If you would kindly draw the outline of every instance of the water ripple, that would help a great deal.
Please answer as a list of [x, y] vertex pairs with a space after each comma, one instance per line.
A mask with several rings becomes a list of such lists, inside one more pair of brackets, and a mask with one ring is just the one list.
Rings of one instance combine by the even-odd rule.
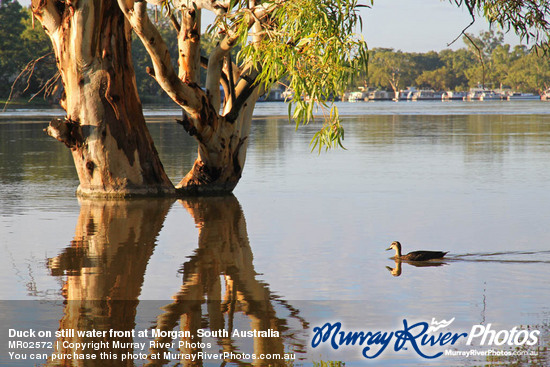
[[447, 256], [444, 260], [453, 261], [480, 262], [511, 263], [550, 263], [550, 250], [546, 250], [542, 251], [508, 251], [486, 252], [459, 254], [452, 254]]

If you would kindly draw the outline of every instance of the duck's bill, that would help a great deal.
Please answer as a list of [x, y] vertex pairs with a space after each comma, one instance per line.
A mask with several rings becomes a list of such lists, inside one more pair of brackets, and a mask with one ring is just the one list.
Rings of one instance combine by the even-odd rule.
[[390, 247], [385, 250], [387, 251], [393, 249]]

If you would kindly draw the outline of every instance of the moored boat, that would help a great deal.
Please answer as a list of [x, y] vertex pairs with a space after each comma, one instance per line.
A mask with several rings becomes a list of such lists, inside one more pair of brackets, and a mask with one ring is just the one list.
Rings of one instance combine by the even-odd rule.
[[380, 90], [376, 90], [371, 92], [368, 94], [368, 100], [371, 101], [387, 100], [391, 100], [390, 94], [386, 91]]
[[399, 95], [398, 99], [401, 100], [412, 100], [414, 95], [417, 91], [418, 90], [414, 87], [407, 87], [407, 89], [399, 91]]
[[350, 92], [348, 97], [348, 101], [351, 102], [363, 101], [365, 99], [364, 94], [362, 91], [356, 91], [354, 92]]
[[516, 92], [507, 95], [506, 98], [508, 101], [513, 100], [540, 100], [541, 96], [537, 94], [530, 93], [526, 93]]
[[484, 89], [480, 88], [471, 88], [470, 90], [463, 99], [466, 101], [470, 101], [479, 100], [481, 96], [484, 91]]
[[414, 101], [437, 100], [441, 100], [442, 98], [442, 92], [435, 92], [434, 90], [430, 89], [425, 89], [421, 90], [420, 90], [415, 93], [414, 94], [412, 100]]
[[446, 101], [457, 100], [465, 100], [463, 99], [467, 96], [467, 92], [445, 91], [442, 95], [442, 100]]
[[502, 99], [502, 95], [492, 90], [486, 90], [482, 92], [479, 99], [481, 100], [479, 101], [496, 100], [500, 100]]

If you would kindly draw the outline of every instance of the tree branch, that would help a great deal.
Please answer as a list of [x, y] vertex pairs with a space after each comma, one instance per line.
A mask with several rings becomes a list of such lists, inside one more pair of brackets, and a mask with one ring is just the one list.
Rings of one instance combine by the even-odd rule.
[[464, 35], [468, 40], [474, 47], [477, 50], [479, 59], [482, 67], [482, 87], [485, 88], [485, 63], [483, 57], [483, 52], [467, 33], [464, 33]]
[[247, 101], [249, 97], [253, 94], [257, 87], [256, 85], [251, 85], [242, 92], [236, 99], [234, 104], [229, 112], [225, 117], [227, 121], [231, 123], [235, 122], [239, 115], [241, 110]]
[[189, 83], [194, 83], [198, 84], [200, 80], [200, 46], [201, 10], [190, 7], [181, 9], [182, 17], [181, 29], [178, 33], [178, 42], [179, 54], [178, 58], [179, 70], [179, 76], [182, 81]]
[[198, 85], [192, 85], [182, 82], [178, 77], [173, 67], [168, 49], [158, 30], [151, 21], [147, 13], [146, 2], [136, 2], [133, 0], [118, 0], [119, 5], [135, 32], [141, 40], [150, 57], [153, 64], [155, 78], [161, 87], [168, 95], [173, 100], [191, 115], [195, 115], [199, 114], [202, 107], [201, 98], [204, 94]]
[[[232, 87], [232, 96], [233, 104], [229, 112], [225, 116], [227, 121], [232, 123], [236, 121], [245, 103], [254, 92], [258, 86], [255, 82], [261, 68], [259, 64], [254, 69], [249, 65], [247, 69], [243, 72], [237, 85]], [[256, 10], [251, 12], [253, 16], [250, 27], [253, 29], [252, 41], [257, 45], [265, 35], [261, 31], [261, 19], [265, 19], [268, 10], [262, 7], [257, 9], [255, 0], [249, 0], [249, 7]]]
[[231, 30], [212, 52], [210, 56], [208, 64], [206, 86], [207, 94], [215, 110], [219, 111], [221, 103], [221, 97], [219, 88], [220, 82], [223, 72], [222, 72], [224, 61], [226, 57], [234, 46], [239, 36], [239, 34]]
[[37, 96], [44, 91], [44, 99], [48, 96], [53, 94], [56, 89], [56, 85], [58, 85], [58, 82], [61, 77], [61, 75], [59, 71], [56, 74], [46, 81], [46, 82], [40, 90], [34, 94], [33, 94], [29, 100], [29, 102], [31, 101]]
[[[53, 52], [50, 52], [36, 59], [30, 61], [17, 76], [11, 86], [9, 95], [1, 112], [5, 111], [13, 96], [14, 91], [17, 84], [20, 79], [26, 76], [27, 80], [27, 85], [21, 93], [25, 93], [29, 88], [32, 76], [33, 76], [36, 65], [42, 60], [54, 54]], [[31, 99], [31, 100], [38, 94], [47, 86], [51, 79], [45, 83], [45, 84]], [[57, 81], [59, 75], [58, 71], [55, 76]]]
[[[230, 0], [194, 0], [193, 2], [197, 9], [205, 9], [211, 11], [217, 15], [221, 15], [227, 13], [229, 10], [230, 4]], [[177, 8], [188, 7], [189, 1], [187, 0], [174, 0], [174, 6]]]
[[228, 71], [229, 79], [229, 90], [231, 98], [231, 103], [233, 103], [236, 101], [235, 90], [235, 86], [233, 70], [233, 65], [231, 55], [231, 53], [228, 53], [226, 57], [226, 62]]
[[[220, 83], [224, 91], [224, 95], [229, 95], [229, 81], [228, 76], [224, 73], [222, 71], [221, 76]], [[207, 57], [201, 56], [200, 59], [201, 67], [205, 69], [209, 68], [208, 67], [209, 60]]]
[[69, 148], [73, 149], [81, 146], [84, 140], [82, 135], [82, 131], [79, 123], [68, 119], [57, 119], [57, 118], [50, 121], [49, 125], [45, 130], [46, 134], [65, 144]]
[[[223, 59], [227, 57], [240, 36], [235, 29], [230, 29], [226, 31], [226, 36], [212, 53], [209, 62], [206, 87], [208, 95], [215, 109], [218, 110], [221, 103], [221, 98], [219, 90], [219, 86], [223, 67]], [[248, 29], [254, 28], [253, 40], [257, 41], [259, 36], [259, 30], [261, 30], [261, 19], [264, 19], [269, 10], [262, 5], [256, 6], [255, 2], [251, 1], [249, 5], [251, 7], [242, 10], [250, 15], [248, 22]], [[246, 88], [246, 95], [239, 99], [239, 90], [238, 84], [235, 88], [235, 83], [230, 80], [235, 77], [231, 69], [233, 65], [228, 65], [229, 83], [230, 87], [229, 90], [232, 97], [232, 101], [231, 111], [235, 112], [235, 103], [239, 102], [240, 106], [237, 110], [238, 111], [246, 99], [250, 96], [253, 91]], [[238, 23], [232, 26], [237, 27]]]
[[255, 82], [259, 71], [250, 71], [250, 70], [240, 78], [239, 82], [235, 88], [236, 97], [234, 101], [230, 111], [225, 115], [226, 120], [231, 123], [235, 122], [239, 115], [242, 108], [248, 99], [254, 92], [258, 86]]
[[181, 27], [171, 8], [169, 8], [168, 13], [169, 11], [168, 15], [171, 23], [176, 31], [177, 32], [179, 33], [181, 28]]
[[32, 0], [31, 5], [32, 12], [34, 15], [41, 23], [48, 33], [50, 35], [54, 34], [60, 25], [64, 7], [64, 3], [57, 0]]
[[465, 33], [475, 22], [476, 21], [475, 16], [474, 9], [471, 5], [467, 4], [467, 7], [472, 19], [471, 23], [464, 28], [456, 38], [446, 45], [448, 47], [455, 43], [462, 35], [466, 35], [466, 33]]
[[207, 97], [209, 98], [210, 102], [216, 111], [220, 111], [221, 101], [221, 97], [219, 88], [221, 79], [222, 73], [223, 62], [225, 57], [228, 50], [224, 50], [219, 45], [211, 54], [208, 62], [207, 73], [206, 86]]

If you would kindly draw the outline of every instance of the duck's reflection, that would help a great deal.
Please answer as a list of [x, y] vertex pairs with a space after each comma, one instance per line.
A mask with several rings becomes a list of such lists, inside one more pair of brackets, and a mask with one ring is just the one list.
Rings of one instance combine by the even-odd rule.
[[[183, 284], [173, 297], [174, 301], [163, 307], [152, 329], [171, 331], [177, 328], [189, 337], [174, 340], [169, 336], [156, 338], [154, 347], [149, 344], [153, 339], [136, 340], [136, 311], [147, 264], [155, 246], [156, 240], [173, 200], [95, 201], [82, 201], [75, 237], [71, 244], [61, 255], [49, 260], [49, 267], [53, 275], [65, 275], [62, 291], [66, 302], [59, 330], [75, 330], [75, 334], [65, 333], [57, 340], [55, 352], [47, 364], [51, 366], [118, 366], [178, 364], [188, 366], [200, 366], [204, 343], [196, 336], [199, 329], [220, 332], [209, 339], [213, 344], [212, 353], [235, 352], [220, 363], [234, 362], [241, 365], [242, 340], [249, 341], [257, 359], [246, 363], [256, 365], [285, 365], [283, 361], [269, 358], [303, 350], [303, 343], [299, 341], [306, 324], [299, 316], [299, 312], [273, 295], [267, 285], [257, 280], [243, 212], [235, 196], [200, 198], [179, 201], [192, 216], [199, 230], [198, 249], [182, 267]], [[231, 336], [238, 318], [240, 329], [256, 331], [254, 338], [239, 338]], [[84, 352], [77, 346], [91, 342], [100, 348], [89, 347], [85, 352], [96, 357], [80, 361], [73, 356]], [[106, 331], [103, 335], [93, 334], [79, 335], [78, 331]], [[287, 322], [292, 318], [300, 327], [290, 329]], [[122, 336], [110, 334], [110, 330], [128, 332]], [[287, 318], [277, 316], [282, 310], [291, 316]], [[136, 342], [146, 342], [144, 349], [136, 346]], [[135, 360], [124, 356], [144, 354]], [[248, 319], [245, 329], [242, 319]], [[173, 254], [182, 257], [186, 254]]]
[[430, 261], [404, 261], [396, 259], [394, 259], [395, 263], [395, 267], [386, 266], [386, 268], [390, 273], [393, 276], [397, 277], [401, 276], [402, 272], [402, 263], [406, 263], [413, 266], [418, 267], [438, 267], [444, 265], [448, 264], [447, 263], [440, 261], [436, 262]]

